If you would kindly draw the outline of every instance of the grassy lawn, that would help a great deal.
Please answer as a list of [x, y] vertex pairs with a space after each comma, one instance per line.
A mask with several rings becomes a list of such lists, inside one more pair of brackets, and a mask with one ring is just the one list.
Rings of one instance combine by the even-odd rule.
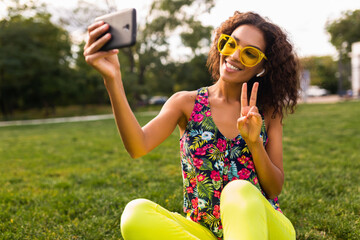
[[[55, 124], [39, 126], [23, 126], [0, 128], [0, 239], [122, 239], [119, 228], [120, 217], [125, 204], [135, 198], [141, 197], [150, 199], [173, 211], [182, 212], [182, 184], [179, 154], [178, 132], [176, 131], [162, 145], [146, 156], [135, 160], [131, 159], [124, 150], [113, 120], [91, 122]], [[285, 120], [284, 135], [284, 164], [286, 179], [280, 199], [282, 210], [292, 220], [297, 232], [297, 239], [360, 239], [360, 123], [360, 102], [346, 102], [337, 104], [300, 105], [295, 115], [291, 115]], [[151, 117], [138, 117], [141, 124], [145, 124]]]

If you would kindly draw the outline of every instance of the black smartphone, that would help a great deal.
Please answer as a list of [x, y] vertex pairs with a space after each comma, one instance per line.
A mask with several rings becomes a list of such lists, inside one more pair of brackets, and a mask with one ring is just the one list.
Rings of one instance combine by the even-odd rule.
[[106, 22], [110, 26], [109, 30], [104, 34], [110, 33], [112, 37], [99, 51], [107, 51], [113, 49], [117, 49], [125, 47], [133, 46], [136, 42], [136, 33], [137, 29], [136, 22], [136, 9], [131, 8], [129, 9], [124, 9], [117, 12], [112, 13], [101, 16], [96, 18], [95, 21], [102, 21]]

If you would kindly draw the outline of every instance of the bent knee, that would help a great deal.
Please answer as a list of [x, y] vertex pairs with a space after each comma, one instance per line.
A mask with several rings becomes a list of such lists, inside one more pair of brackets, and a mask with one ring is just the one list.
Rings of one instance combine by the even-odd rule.
[[139, 226], [142, 220], [147, 214], [151, 214], [151, 212], [155, 210], [156, 206], [157, 205], [153, 202], [149, 200], [145, 199], [136, 199], [131, 201], [126, 205], [124, 210], [121, 216], [121, 221], [120, 225], [121, 231], [125, 236], [127, 232], [129, 232], [138, 231]]
[[224, 188], [221, 194], [221, 198], [220, 203], [222, 209], [227, 208], [235, 208], [233, 207], [240, 208], [250, 210], [258, 207], [262, 204], [261, 197], [261, 193], [253, 184], [248, 181], [244, 180], [234, 180], [227, 184]]
[[226, 198], [230, 195], [232, 199], [234, 195], [245, 196], [246, 196], [247, 199], [250, 195], [256, 194], [255, 195], [261, 194], [257, 188], [251, 183], [249, 181], [243, 180], [236, 180], [229, 182], [224, 188], [221, 194], [221, 198]]
[[149, 200], [141, 198], [130, 201], [125, 207], [124, 212], [125, 213], [137, 213], [138, 211], [142, 212], [142, 211], [147, 209], [151, 209], [155, 208], [157, 204]]

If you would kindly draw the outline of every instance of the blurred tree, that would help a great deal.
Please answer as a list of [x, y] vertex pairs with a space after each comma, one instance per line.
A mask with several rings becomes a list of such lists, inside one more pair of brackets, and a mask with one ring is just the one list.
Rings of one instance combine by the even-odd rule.
[[337, 68], [337, 64], [331, 56], [324, 56], [320, 57], [309, 57], [301, 59], [301, 63], [304, 69], [310, 70], [311, 85], [316, 85], [328, 90], [331, 93], [336, 93], [338, 89], [338, 81], [336, 76]]
[[180, 34], [181, 38], [183, 44], [191, 49], [192, 53], [195, 57], [202, 54], [207, 54], [210, 48], [211, 41], [210, 40], [213, 27], [209, 26], [203, 26], [201, 22], [193, 19], [191, 19], [189, 23], [189, 27], [187, 31], [183, 32]]
[[76, 8], [64, 8], [56, 9], [56, 12], [52, 18], [54, 22], [63, 27], [70, 33], [72, 33], [72, 40], [74, 51], [74, 67], [75, 75], [73, 81], [73, 87], [71, 93], [73, 104], [79, 104], [84, 106], [88, 104], [108, 104], [109, 101], [106, 89], [99, 73], [88, 65], [85, 61], [83, 54], [83, 50], [85, 43], [84, 39], [87, 28], [94, 20], [97, 17], [116, 10], [116, 7], [112, 1], [106, 0], [106, 2], [90, 2], [82, 0], [78, 0]]
[[330, 35], [330, 41], [335, 47], [338, 51], [339, 55], [338, 66], [338, 70], [337, 75], [339, 80], [338, 83], [338, 91], [341, 96], [344, 91], [350, 87], [351, 65], [349, 55], [351, 51], [351, 47], [352, 43], [360, 41], [360, 9], [356, 10], [343, 12], [341, 17], [333, 21], [328, 21], [326, 24], [326, 29]]
[[[96, 17], [100, 16], [112, 11], [116, 11], [116, 8], [112, 5], [100, 5], [101, 1], [95, 2], [90, 2], [82, 0], [78, 0], [76, 8], [57, 8], [53, 15], [53, 21], [57, 24], [64, 27], [67, 30], [72, 33], [77, 33], [73, 36], [77, 35], [78, 37], [74, 39], [76, 44], [80, 43], [81, 45], [83, 34], [87, 31], [87, 27], [93, 22]], [[53, 11], [50, 7], [50, 11]], [[76, 41], [82, 39], [78, 42]]]
[[[175, 83], [180, 81], [180, 78], [174, 73], [179, 73], [178, 68], [187, 68], [191, 67], [186, 63], [182, 63], [177, 59], [173, 59], [172, 53], [175, 49], [170, 49], [170, 42], [180, 38], [182, 43], [180, 47], [190, 49], [190, 54], [187, 59], [189, 62], [193, 58], [197, 64], [201, 58], [201, 68], [205, 74], [196, 76], [205, 77], [208, 82], [209, 76], [205, 67], [204, 52], [209, 49], [212, 27], [202, 25], [198, 19], [199, 15], [211, 9], [214, 5], [214, 0], [181, 0], [177, 1], [161, 0], [155, 0], [150, 6], [149, 13], [144, 21], [139, 20], [145, 24], [138, 24], [137, 39], [137, 44], [133, 47], [120, 49], [119, 57], [121, 64], [122, 75], [128, 98], [133, 107], [142, 101], [142, 95], [152, 95], [156, 94], [169, 95], [174, 91]], [[60, 19], [69, 19], [76, 18], [76, 21], [62, 20], [61, 22], [70, 25], [75, 22], [85, 30], [85, 26], [89, 25], [96, 16], [88, 9], [95, 9], [85, 4], [79, 4], [78, 7], [70, 17]], [[81, 78], [91, 78], [97, 75], [88, 76], [93, 73], [86, 65], [82, 59], [77, 59], [77, 71], [82, 71]], [[181, 79], [183, 83], [177, 85], [177, 90], [181, 87], [190, 88], [190, 82], [195, 79]], [[79, 51], [78, 56], [82, 57], [82, 46]], [[83, 17], [76, 17], [80, 12], [86, 14], [79, 14]], [[198, 78], [195, 82], [202, 81]], [[90, 81], [82, 79], [81, 81]]]
[[[153, 94], [153, 93], [169, 95], [174, 91], [175, 83], [180, 80], [173, 74], [176, 72], [176, 66], [180, 65], [184, 68], [184, 64], [179, 64], [179, 59], [173, 59], [171, 52], [175, 52], [175, 46], [170, 44], [171, 39], [176, 43], [176, 38], [180, 38], [183, 44], [182, 48], [189, 47], [192, 53], [188, 59], [189, 60], [196, 57], [201, 54], [204, 47], [209, 46], [212, 28], [208, 26], [203, 26], [197, 18], [203, 13], [210, 11], [214, 4], [214, 0], [181, 0], [177, 1], [161, 0], [157, 0], [152, 3], [144, 26], [139, 26], [138, 36], [135, 55], [138, 60], [136, 72], [138, 77], [137, 85], [145, 87], [138, 89], [144, 94]], [[183, 85], [177, 84], [178, 87]]]
[[55, 105], [60, 103], [64, 104], [70, 101], [66, 96], [68, 88], [71, 86], [71, 77], [73, 73], [69, 66], [71, 61], [71, 42], [67, 32], [63, 29], [51, 23], [49, 14], [44, 11], [43, 5], [38, 8], [31, 0], [26, 6], [21, 4], [16, 0], [8, 9], [8, 18], [0, 21], [0, 104], [2, 115], [9, 115], [15, 109], [23, 109], [33, 107], [39, 107], [46, 108], [47, 111], [55, 109]]
[[[83, 48], [86, 42], [82, 42], [79, 46], [78, 50], [76, 54], [74, 71], [75, 69], [76, 75], [73, 83], [75, 86], [75, 92], [72, 92], [73, 98], [75, 102], [82, 105], [91, 104], [108, 104], [109, 100], [107, 92], [103, 81], [101, 77], [97, 71], [89, 66], [85, 61], [83, 54]], [[118, 56], [121, 64], [122, 77], [126, 79], [124, 82], [124, 86], [127, 90], [126, 92], [130, 105], [134, 106], [135, 102], [133, 101], [134, 97], [134, 93], [137, 92], [137, 85], [132, 83], [136, 82], [136, 74], [134, 73], [135, 63], [134, 59], [128, 57], [126, 51], [132, 51], [129, 47], [119, 52]], [[130, 58], [133, 62], [128, 62]]]
[[[2, 113], [6, 115], [11, 113], [15, 109], [23, 109], [35, 107], [50, 109], [55, 109], [55, 105], [76, 104], [107, 103], [108, 99], [104, 85], [99, 74], [85, 63], [83, 55], [83, 40], [86, 29], [95, 17], [116, 10], [111, 1], [107, 1], [105, 5], [90, 4], [85, 1], [78, 1], [78, 6], [75, 10], [56, 9], [55, 17], [50, 14], [47, 6], [38, 4], [35, 0], [29, 0], [25, 2], [18, 0], [7, 0], [7, 18], [0, 20], [0, 105]], [[139, 20], [137, 43], [134, 47], [120, 49], [119, 56], [124, 83], [130, 104], [135, 107], [144, 95], [170, 95], [174, 90], [193, 89], [208, 83], [210, 78], [205, 67], [206, 57], [205, 53], [209, 49], [212, 27], [202, 25], [198, 19], [201, 14], [212, 9], [215, 0], [181, 0], [177, 1], [157, 0], [150, 5], [149, 13], [145, 20]], [[81, 37], [77, 39], [69, 36], [69, 31], [74, 32]], [[183, 52], [187, 52], [187, 55], [182, 54], [182, 60], [177, 59], [179, 52], [178, 47]], [[177, 42], [178, 46], [172, 43]]]
[[194, 57], [188, 62], [178, 64], [177, 70], [174, 72], [176, 73], [174, 77], [175, 81], [174, 91], [185, 90], [192, 90], [197, 89], [203, 86], [207, 86], [211, 84], [212, 79], [210, 74], [206, 66], [207, 55], [202, 54]]
[[[189, 61], [198, 55], [203, 55], [204, 49], [209, 48], [212, 27], [204, 26], [197, 19], [199, 15], [211, 9], [214, 5], [214, 0], [181, 0], [177, 1], [161, 0], [156, 0], [151, 3], [149, 13], [144, 22], [142, 18], [138, 23], [137, 42], [134, 47], [120, 49], [119, 57], [124, 84], [129, 102], [133, 107], [140, 103], [145, 95], [170, 95], [174, 90], [175, 82], [180, 80], [176, 75], [178, 67], [183, 68], [184, 63], [180, 63], [178, 59], [172, 59], [174, 49], [170, 49], [170, 42], [181, 39], [182, 44], [180, 47], [190, 49]], [[72, 11], [61, 11], [61, 15], [57, 21], [64, 25], [64, 27], [73, 31], [80, 27], [84, 33], [88, 25], [98, 16], [108, 12], [115, 11], [114, 5], [107, 1], [105, 5], [100, 2], [92, 4], [79, 0], [77, 8]], [[83, 43], [82, 42], [77, 55], [76, 64], [76, 69], [78, 73], [79, 84], [93, 86], [97, 85], [96, 80], [98, 75], [85, 64], [82, 54]], [[183, 79], [184, 83], [177, 86], [186, 86], [186, 79]], [[201, 69], [205, 69], [205, 60]], [[89, 98], [95, 94], [88, 93]], [[83, 101], [88, 101], [91, 99], [84, 98]], [[99, 11], [92, 11], [92, 9], [99, 9]], [[100, 85], [95, 89], [101, 89]], [[103, 84], [101, 80], [97, 82]], [[207, 76], [206, 71], [204, 76]], [[99, 93], [98, 96], [103, 95]]]
[[80, 104], [84, 106], [88, 104], [108, 104], [108, 98], [106, 89], [100, 75], [95, 69], [90, 67], [85, 61], [83, 54], [83, 48], [86, 42], [82, 42], [79, 46], [75, 59], [75, 64], [74, 69], [76, 74], [73, 83], [75, 89], [71, 93], [73, 100], [73, 104]]
[[343, 59], [348, 58], [348, 53], [351, 52], [351, 44], [355, 42], [360, 41], [360, 9], [356, 10], [343, 12], [341, 18], [331, 21], [326, 22], [326, 29], [330, 35], [330, 40], [337, 50], [340, 51], [345, 50], [341, 53], [343, 53]]

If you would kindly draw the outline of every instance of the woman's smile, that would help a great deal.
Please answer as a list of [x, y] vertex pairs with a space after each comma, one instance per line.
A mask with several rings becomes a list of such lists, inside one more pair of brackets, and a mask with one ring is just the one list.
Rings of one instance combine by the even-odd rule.
[[233, 72], [240, 71], [243, 70], [235, 66], [226, 60], [225, 61], [226, 70], [229, 72]]

